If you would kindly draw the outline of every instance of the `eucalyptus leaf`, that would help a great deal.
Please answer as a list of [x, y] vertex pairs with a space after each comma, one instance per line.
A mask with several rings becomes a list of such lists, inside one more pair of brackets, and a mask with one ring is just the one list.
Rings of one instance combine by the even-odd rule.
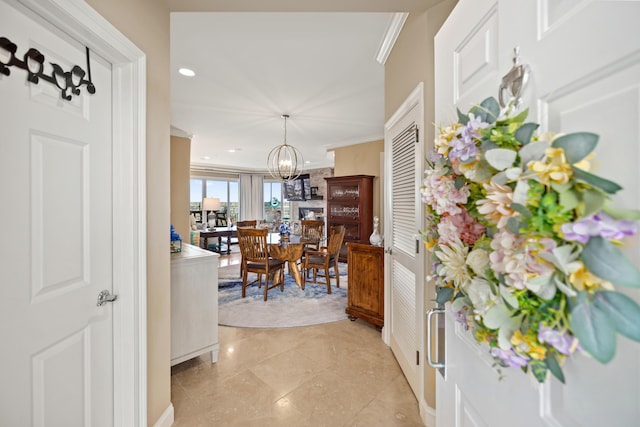
[[517, 327], [514, 321], [513, 323], [506, 324], [501, 327], [498, 332], [498, 344], [501, 349], [507, 350], [511, 348], [511, 339]]
[[557, 360], [553, 354], [548, 351], [545, 360], [546, 365], [549, 370], [561, 383], [565, 384], [565, 378], [561, 367]]
[[459, 176], [456, 176], [454, 183], [456, 189], [458, 190], [462, 188], [464, 186], [465, 182], [465, 178], [463, 176], [457, 175]]
[[465, 125], [468, 123], [469, 119], [468, 115], [467, 115], [463, 113], [458, 109], [457, 110], [458, 121], [463, 125]]
[[528, 196], [528, 192], [530, 187], [527, 180], [519, 180], [517, 183], [513, 193], [513, 202], [516, 204], [526, 205]]
[[496, 148], [488, 151], [484, 153], [485, 158], [489, 164], [497, 170], [501, 171], [512, 166], [517, 156], [517, 152], [513, 150], [508, 149]]
[[567, 190], [559, 194], [559, 204], [563, 207], [562, 211], [565, 212], [575, 209], [579, 204], [580, 200], [578, 191], [573, 190]]
[[446, 287], [441, 287], [437, 289], [436, 297], [436, 301], [439, 305], [443, 305], [451, 300], [451, 299], [453, 295], [453, 288], [444, 286]]
[[591, 237], [583, 249], [581, 258], [584, 264], [589, 271], [602, 279], [606, 280], [620, 286], [636, 288], [640, 288], [640, 272], [634, 264], [630, 262], [618, 248], [610, 242], [600, 236], [595, 237]]
[[625, 220], [640, 221], [640, 210], [629, 210], [619, 209], [613, 208], [605, 204], [602, 210], [607, 214], [614, 219], [619, 220]]
[[586, 183], [593, 186], [601, 189], [607, 193], [614, 194], [618, 191], [622, 189], [622, 187], [616, 183], [597, 176], [590, 173], [579, 168], [572, 167], [574, 178], [578, 180]]
[[568, 164], [574, 164], [580, 161], [590, 154], [596, 146], [599, 138], [597, 134], [586, 132], [578, 132], [564, 135], [555, 139], [551, 145], [555, 148], [563, 148]]
[[513, 295], [512, 288], [506, 287], [507, 286], [501, 284], [499, 287], [499, 291], [500, 295], [505, 302], [507, 304], [512, 308], [518, 308], [519, 306], [517, 298]]
[[500, 107], [496, 99], [492, 97], [484, 99], [480, 105], [472, 108], [471, 111], [475, 116], [480, 118], [484, 122], [491, 124], [495, 122], [499, 115], [500, 111]]
[[541, 298], [545, 300], [551, 300], [555, 296], [556, 292], [556, 288], [553, 284], [551, 277], [547, 276], [539, 276], [532, 279], [529, 279], [526, 284], [527, 289], [528, 289]]
[[532, 214], [526, 206], [522, 204], [516, 203], [512, 203], [510, 206], [513, 210], [517, 212], [524, 218], [528, 218], [532, 217]]
[[510, 217], [507, 221], [507, 229], [513, 234], [518, 236], [522, 233], [520, 233], [521, 225], [520, 221], [516, 218], [514, 217]]
[[483, 140], [481, 144], [481, 150], [482, 152], [486, 152], [494, 149], [498, 149], [500, 147], [492, 141], [490, 140]]
[[571, 264], [578, 258], [578, 249], [573, 245], [564, 245], [559, 247], [554, 248], [551, 253], [547, 252], [540, 252], [538, 256], [551, 263], [566, 275], [569, 275]]
[[557, 192], [557, 193], [561, 193], [573, 188], [573, 184], [570, 182], [563, 184], [555, 182], [551, 182], [550, 184], [553, 190]]
[[543, 383], [546, 379], [548, 368], [547, 364], [543, 361], [539, 360], [532, 360], [529, 364], [530, 371], [534, 377], [539, 383]]
[[507, 169], [503, 172], [509, 180], [515, 180], [519, 178], [522, 174], [522, 169], [519, 167], [513, 167]]
[[600, 291], [594, 295], [594, 305], [606, 314], [618, 332], [623, 335], [635, 341], [640, 341], [640, 307], [635, 301], [623, 294], [613, 291]]
[[487, 311], [483, 318], [483, 321], [486, 327], [490, 329], [498, 329], [504, 326], [512, 324], [513, 322], [510, 316], [510, 314], [505, 305], [501, 304], [496, 304]]
[[471, 306], [471, 302], [468, 297], [464, 296], [457, 298], [451, 303], [451, 309], [453, 312], [457, 312], [461, 310], [465, 307], [467, 307]]
[[500, 172], [492, 176], [491, 180], [493, 183], [501, 185], [505, 185], [509, 182], [509, 178], [505, 172]]
[[535, 131], [540, 125], [536, 123], [525, 123], [517, 129], [514, 135], [516, 139], [524, 145], [526, 145], [530, 143], [532, 136]]
[[530, 161], [536, 161], [544, 158], [545, 150], [550, 147], [550, 143], [547, 141], [538, 141], [527, 145], [522, 148], [519, 152], [521, 163], [525, 168]]
[[570, 297], [574, 297], [577, 296], [577, 292], [571, 287], [568, 285], [562, 280], [561, 280], [556, 276], [554, 276], [554, 282], [556, 286], [561, 292]]
[[600, 212], [606, 200], [606, 196], [600, 191], [596, 189], [588, 189], [583, 192], [584, 210], [584, 216], [588, 216]]
[[601, 363], [607, 363], [612, 359], [615, 353], [616, 343], [616, 331], [606, 313], [589, 303], [578, 303], [571, 311], [571, 320], [572, 330], [584, 350]]

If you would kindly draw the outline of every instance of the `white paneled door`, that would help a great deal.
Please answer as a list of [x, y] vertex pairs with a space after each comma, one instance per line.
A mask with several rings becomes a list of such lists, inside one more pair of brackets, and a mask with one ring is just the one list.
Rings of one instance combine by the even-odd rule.
[[[588, 131], [601, 135], [596, 154], [601, 166], [598, 174], [620, 183], [625, 189], [617, 195], [616, 205], [626, 208], [640, 208], [640, 76], [640, 2], [628, 1], [533, 0], [461, 0], [436, 37], [436, 123], [448, 123], [458, 107], [463, 111], [489, 96], [497, 97], [501, 76], [511, 68], [513, 48], [520, 47], [520, 62], [529, 64], [532, 75], [523, 99], [530, 110], [529, 119], [541, 123], [541, 129], [559, 132]], [[575, 355], [565, 363], [565, 386], [552, 377], [540, 386], [515, 368], [505, 369], [500, 380], [484, 350], [446, 314], [446, 361], [445, 376], [437, 375], [437, 425], [441, 427], [462, 426], [541, 426], [570, 427], [609, 426], [624, 427], [639, 426], [640, 420], [640, 345], [618, 335], [616, 357], [607, 365], [603, 365], [582, 354]], [[640, 252], [637, 245], [626, 252], [640, 266]], [[628, 295], [640, 301], [638, 291], [629, 291]]]
[[417, 233], [421, 228], [422, 221], [419, 188], [421, 184], [423, 151], [422, 147], [421, 130], [423, 126], [423, 87], [421, 83], [385, 125], [385, 168], [387, 176], [385, 193], [390, 195], [385, 202], [385, 228], [386, 232], [385, 245], [386, 249], [385, 264], [386, 285], [385, 298], [387, 310], [385, 314], [385, 341], [389, 344], [415, 395], [421, 401], [423, 397], [423, 350], [421, 346], [423, 331], [422, 317], [424, 292], [422, 282], [423, 278], [422, 249], [423, 245], [419, 243]]
[[[27, 81], [27, 71], [10, 66], [10, 75], [0, 75], [0, 111], [2, 140], [0, 144], [0, 183], [3, 213], [2, 276], [2, 312], [0, 316], [2, 343], [2, 377], [0, 391], [0, 426], [112, 426], [114, 422], [113, 308], [111, 303], [97, 307], [98, 294], [104, 290], [113, 292], [112, 225], [112, 81], [111, 64], [91, 53], [91, 77], [98, 91], [92, 95], [82, 86], [80, 96], [73, 96], [71, 101], [63, 100], [59, 88], [41, 79], [38, 85]], [[69, 72], [76, 64], [87, 71], [85, 46], [59, 31], [17, 4], [1, 1], [0, 6], [1, 35], [17, 45], [16, 56], [20, 59], [32, 47], [45, 55], [44, 72], [51, 75], [52, 62]], [[2, 49], [0, 61], [7, 62], [7, 51]]]

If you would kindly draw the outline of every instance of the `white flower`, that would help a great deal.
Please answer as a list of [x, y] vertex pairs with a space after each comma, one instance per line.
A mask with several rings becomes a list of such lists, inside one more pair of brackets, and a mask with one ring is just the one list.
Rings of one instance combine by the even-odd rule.
[[472, 270], [476, 275], [484, 277], [484, 272], [489, 264], [489, 255], [487, 251], [482, 249], [475, 249], [468, 254], [466, 262]]
[[466, 265], [466, 258], [469, 248], [465, 246], [460, 240], [448, 245], [441, 245], [440, 250], [435, 252], [435, 254], [443, 264], [438, 269], [438, 274], [445, 277], [446, 280], [451, 281], [458, 287], [462, 287], [469, 283], [471, 280], [470, 274]]
[[483, 315], [488, 311], [488, 309], [495, 305], [498, 298], [492, 291], [489, 283], [486, 279], [475, 277], [470, 283], [463, 288], [463, 290], [473, 304], [474, 310], [474, 314]]

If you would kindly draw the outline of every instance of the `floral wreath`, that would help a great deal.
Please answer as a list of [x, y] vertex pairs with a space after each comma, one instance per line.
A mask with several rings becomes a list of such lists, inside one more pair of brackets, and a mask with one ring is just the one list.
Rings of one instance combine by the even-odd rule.
[[585, 352], [603, 364], [609, 362], [615, 354], [617, 333], [640, 342], [640, 305], [623, 294], [615, 291], [613, 285], [640, 288], [640, 272], [618, 249], [623, 238], [636, 234], [640, 212], [616, 209], [610, 205], [610, 196], [621, 189], [619, 185], [588, 172], [599, 135], [583, 132], [563, 135], [535, 134], [538, 124], [525, 121], [528, 111], [516, 113], [512, 105], [502, 110], [494, 98], [488, 98], [465, 115], [458, 110], [458, 122], [439, 129], [434, 151], [428, 156], [421, 195], [427, 209], [427, 229], [422, 233], [426, 247], [432, 252], [432, 278], [435, 282], [437, 304], [448, 304], [457, 321], [472, 331], [476, 340], [487, 345], [498, 367], [519, 367], [543, 383], [549, 371], [564, 384], [562, 367], [567, 357], [576, 352]]

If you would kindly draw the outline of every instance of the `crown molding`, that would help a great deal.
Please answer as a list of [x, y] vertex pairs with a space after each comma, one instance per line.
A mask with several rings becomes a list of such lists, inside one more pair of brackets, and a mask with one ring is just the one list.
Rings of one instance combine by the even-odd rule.
[[170, 135], [173, 136], [191, 139], [193, 138], [194, 134], [185, 131], [172, 125], [171, 124], [170, 131]]
[[384, 36], [381, 42], [376, 55], [376, 61], [383, 65], [384, 65], [398, 37], [409, 14], [407, 13], [394, 13], [390, 19]]

